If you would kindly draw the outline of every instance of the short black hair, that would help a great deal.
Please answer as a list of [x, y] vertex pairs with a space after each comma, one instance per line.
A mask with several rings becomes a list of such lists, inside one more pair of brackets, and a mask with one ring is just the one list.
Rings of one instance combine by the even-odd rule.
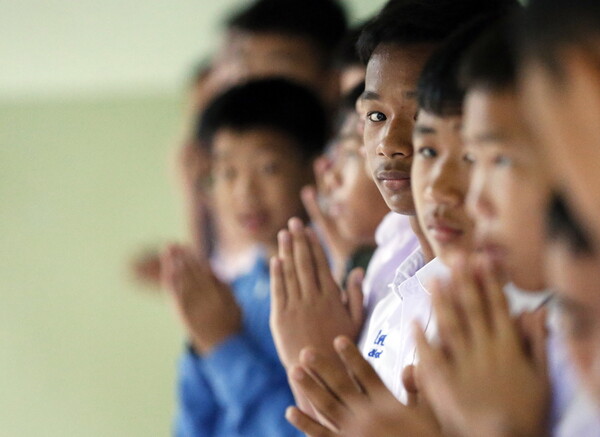
[[547, 230], [548, 236], [551, 241], [563, 241], [567, 243], [572, 253], [576, 255], [589, 255], [593, 253], [593, 247], [591, 241], [586, 232], [572, 213], [563, 195], [558, 193], [554, 193], [551, 198], [547, 213]]
[[460, 71], [460, 83], [466, 89], [478, 88], [494, 92], [498, 92], [515, 88], [517, 84], [517, 59], [516, 46], [514, 38], [514, 20], [506, 19], [496, 24], [476, 41], [464, 57]]
[[366, 23], [362, 23], [349, 29], [344, 37], [338, 46], [335, 54], [334, 63], [336, 67], [341, 68], [357, 65], [363, 65], [362, 61], [358, 53], [357, 46], [358, 41]]
[[246, 8], [234, 14], [226, 21], [226, 25], [230, 29], [253, 33], [274, 33], [307, 38], [322, 52], [322, 58], [327, 61], [331, 61], [334, 53], [347, 31], [348, 25], [345, 10], [337, 0], [254, 0]]
[[514, 7], [518, 4], [517, 0], [389, 0], [382, 10], [365, 27], [357, 44], [359, 55], [366, 64], [379, 44], [425, 44], [429, 43], [434, 44], [442, 42], [462, 25], [469, 22], [480, 15], [488, 14], [493, 11]]
[[215, 98], [200, 115], [196, 131], [196, 140], [204, 147], [211, 148], [215, 136], [220, 129], [227, 129], [242, 132], [258, 128], [272, 129], [287, 135], [298, 143], [300, 148], [299, 152], [303, 159], [310, 160], [321, 152], [328, 138], [329, 132], [327, 113], [320, 100], [312, 91], [304, 86], [283, 78], [266, 78], [251, 81], [231, 88]]
[[439, 48], [432, 55], [424, 67], [419, 79], [417, 87], [417, 96], [419, 108], [437, 116], [462, 115], [462, 108], [465, 92], [459, 81], [459, 73], [462, 59], [465, 54], [482, 33], [502, 17], [494, 13], [478, 17], [458, 30]]
[[562, 77], [563, 67], [559, 50], [564, 47], [572, 45], [578, 45], [584, 47], [593, 47], [594, 41], [600, 37], [600, 2], [596, 0], [529, 0], [521, 24], [520, 31], [524, 59], [532, 58], [538, 61], [558, 78]]

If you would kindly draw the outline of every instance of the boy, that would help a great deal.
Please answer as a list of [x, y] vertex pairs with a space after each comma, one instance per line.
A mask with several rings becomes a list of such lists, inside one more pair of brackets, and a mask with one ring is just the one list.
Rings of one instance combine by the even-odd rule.
[[597, 127], [600, 114], [600, 71], [597, 66], [600, 53], [600, 3], [593, 0], [533, 0], [528, 2], [524, 21], [521, 27], [523, 48], [522, 76], [523, 101], [535, 135], [552, 174], [556, 174], [557, 184], [565, 193], [564, 201], [575, 206], [574, 214], [583, 218], [581, 225], [589, 229], [596, 242], [600, 242], [600, 201], [597, 190], [593, 190], [600, 182], [598, 169], [600, 164], [600, 131]]
[[[365, 91], [357, 105], [359, 113], [365, 122], [364, 137], [367, 165], [387, 205], [396, 214], [397, 219], [385, 219], [377, 233], [394, 236], [378, 248], [367, 270], [363, 286], [367, 320], [378, 301], [387, 295], [396, 269], [419, 245], [415, 235], [411, 232], [409, 220], [418, 228], [415, 220], [408, 217], [415, 214], [410, 187], [410, 168], [413, 157], [412, 132], [417, 111], [415, 92], [416, 82], [423, 65], [434, 49], [461, 24], [483, 13], [500, 9], [514, 3], [508, 0], [484, 2], [465, 0], [461, 1], [439, 0], [424, 2], [417, 0], [390, 0], [383, 9], [364, 29], [358, 44], [359, 52], [367, 64]], [[346, 334], [357, 340], [364, 319], [351, 316], [344, 302], [332, 300], [328, 300], [327, 323], [321, 323], [311, 303], [300, 301], [288, 312], [273, 299], [272, 328], [278, 349], [286, 368], [296, 363], [299, 351], [309, 343], [325, 350], [331, 350], [331, 342], [336, 335]], [[301, 229], [295, 228], [287, 238], [294, 243], [280, 250], [280, 259], [273, 262], [273, 276], [279, 276], [282, 271], [292, 272], [296, 263], [300, 276], [307, 265], [294, 259], [292, 246], [306, 241]], [[410, 276], [424, 263], [418, 262], [399, 275]], [[308, 296], [315, 290], [303, 289], [303, 296]], [[285, 293], [284, 289], [272, 292], [282, 297]], [[297, 281], [294, 273], [285, 273], [293, 281]], [[317, 266], [326, 275], [327, 265]], [[355, 284], [351, 286], [354, 297]], [[331, 292], [339, 294], [339, 289]]]
[[294, 79], [312, 88], [330, 105], [334, 106], [340, 93], [339, 76], [333, 63], [336, 50], [347, 31], [347, 21], [344, 9], [337, 0], [287, 0], [283, 2], [276, 0], [260, 0], [252, 2], [246, 7], [229, 18], [226, 23], [227, 31], [222, 52], [217, 62], [218, 68], [225, 69], [231, 81], [236, 83], [245, 78], [279, 75]]
[[[183, 323], [187, 329], [191, 344], [183, 356], [180, 371], [177, 435], [244, 436], [274, 436], [295, 435], [283, 419], [284, 408], [292, 400], [283, 369], [277, 357], [268, 326], [269, 312], [269, 279], [264, 257], [260, 258], [249, 274], [238, 278], [229, 285], [219, 282], [207, 264], [201, 262], [189, 249], [173, 246], [163, 255], [163, 284], [170, 290]], [[328, 133], [325, 112], [317, 97], [303, 87], [281, 79], [264, 79], [250, 82], [231, 89], [215, 99], [202, 115], [197, 134], [200, 143], [208, 147], [214, 164], [212, 169], [213, 195], [229, 203], [238, 230], [263, 248], [266, 256], [276, 253], [276, 233], [291, 216], [304, 215], [299, 193], [302, 186], [311, 181], [311, 160], [320, 152]]]
[[319, 195], [325, 193], [327, 200], [327, 211], [323, 212], [317, 201], [317, 195], [313, 187], [306, 187], [301, 194], [312, 223], [322, 234], [332, 260], [332, 271], [337, 281], [342, 284], [353, 267], [366, 267], [375, 249], [375, 230], [389, 210], [378, 192], [377, 188], [367, 172], [363, 151], [362, 136], [359, 131], [359, 118], [354, 108], [356, 101], [364, 89], [364, 83], [357, 86], [343, 98], [338, 114], [337, 134], [329, 148], [327, 159], [331, 162], [322, 174], [323, 182]]
[[[507, 279], [519, 289], [509, 288], [513, 296], [519, 299], [548, 296], [544, 266], [544, 215], [549, 193], [549, 185], [529, 137], [520, 109], [513, 49], [508, 24], [502, 23], [478, 41], [468, 55], [463, 69], [464, 83], [466, 87], [464, 134], [473, 168], [467, 204], [476, 224], [476, 245], [478, 252], [503, 271]], [[508, 435], [539, 435], [549, 428], [553, 435], [596, 435], [600, 430], [598, 420], [592, 415], [582, 413], [576, 378], [552, 316], [549, 321], [549, 338], [546, 346], [543, 334], [533, 339], [533, 352], [539, 347], [539, 356], [528, 357], [508, 317], [508, 312], [500, 309], [490, 311], [483, 319], [491, 320], [491, 332], [486, 328], [476, 328], [477, 303], [465, 313], [466, 325], [472, 324], [480, 333], [469, 335], [481, 338], [479, 347], [476, 340], [470, 340], [440, 324], [440, 336], [444, 338], [453, 362], [431, 352], [432, 348], [422, 344], [421, 352], [425, 355], [420, 364], [424, 389], [439, 415], [450, 418], [459, 435], [466, 435], [470, 432], [491, 436], [503, 429], [512, 430]], [[458, 317], [449, 308], [462, 306], [439, 294], [436, 314], [441, 321]], [[460, 280], [454, 286], [459, 293], [479, 286]], [[549, 376], [552, 386], [552, 405], [548, 411], [546, 380]], [[483, 280], [484, 295], [500, 294], [495, 290], [490, 290], [490, 281]], [[451, 347], [458, 344], [467, 344], [468, 350]], [[494, 320], [506, 321], [505, 325], [498, 328]], [[495, 306], [491, 296], [487, 305]], [[468, 375], [468, 383], [460, 375]]]

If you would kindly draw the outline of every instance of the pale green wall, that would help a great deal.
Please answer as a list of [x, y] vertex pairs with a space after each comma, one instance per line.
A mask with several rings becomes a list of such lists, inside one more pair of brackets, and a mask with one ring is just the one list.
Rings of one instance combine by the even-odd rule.
[[[136, 287], [126, 276], [127, 259], [143, 244], [160, 244], [183, 235], [180, 210], [169, 175], [167, 159], [178, 130], [181, 107], [181, 80], [192, 61], [191, 53], [204, 54], [216, 38], [213, 25], [235, 1], [182, 0], [163, 2], [122, 1], [25, 0], [11, 3], [0, 19], [0, 56], [3, 60], [0, 90], [0, 437], [49, 437], [168, 436], [174, 407], [175, 364], [181, 343], [181, 331], [167, 300]], [[357, 0], [349, 2], [357, 17], [375, 10], [384, 1]], [[151, 60], [144, 58], [141, 41], [160, 41]], [[134, 19], [128, 33], [123, 21], [124, 12]], [[112, 37], [110, 23], [115, 23], [118, 38]], [[198, 17], [197, 25], [187, 16], [195, 11]], [[106, 25], [105, 35], [96, 35], [102, 23]], [[78, 74], [86, 79], [70, 87]], [[126, 61], [129, 55], [137, 61], [129, 65]], [[161, 34], [144, 36], [143, 31]]]

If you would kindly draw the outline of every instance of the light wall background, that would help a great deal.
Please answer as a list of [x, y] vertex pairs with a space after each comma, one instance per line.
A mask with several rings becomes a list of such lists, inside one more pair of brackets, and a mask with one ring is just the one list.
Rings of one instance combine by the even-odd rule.
[[[127, 262], [136, 251], [184, 237], [183, 220], [167, 162], [177, 136], [183, 105], [184, 83], [190, 68], [217, 45], [220, 19], [243, 1], [139, 0], [0, 0], [0, 218], [0, 437], [140, 436], [169, 436], [175, 402], [174, 393], [176, 362], [183, 334], [165, 298], [133, 283], [127, 276]], [[383, 4], [383, 0], [354, 0], [345, 2], [354, 18], [367, 16]]]

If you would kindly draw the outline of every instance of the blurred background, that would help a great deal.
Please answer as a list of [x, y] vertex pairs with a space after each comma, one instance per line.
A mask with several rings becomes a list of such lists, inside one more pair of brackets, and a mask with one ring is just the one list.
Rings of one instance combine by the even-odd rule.
[[[183, 217], [168, 163], [179, 134], [184, 109], [186, 81], [196, 62], [211, 54], [218, 44], [222, 19], [244, 1], [175, 0], [150, 2], [139, 0], [4, 0], [0, 13], [0, 298], [0, 436], [169, 436], [174, 406], [176, 361], [182, 345], [182, 333], [166, 298], [132, 281], [127, 267], [133, 254], [185, 237]], [[346, 0], [345, 4], [353, 21], [370, 16], [385, 2], [381, 0]]]

